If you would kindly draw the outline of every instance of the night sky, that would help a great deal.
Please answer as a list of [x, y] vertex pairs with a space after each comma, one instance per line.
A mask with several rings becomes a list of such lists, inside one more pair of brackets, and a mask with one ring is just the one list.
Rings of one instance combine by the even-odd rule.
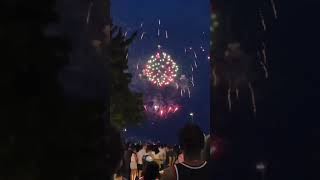
[[[134, 76], [132, 85], [132, 89], [141, 89], [141, 83], [136, 77], [137, 73], [136, 66], [138, 62], [145, 62], [148, 57], [157, 50], [157, 45], [161, 44], [164, 51], [168, 52], [182, 69], [181, 74], [191, 74], [190, 66], [193, 62], [193, 55], [185, 55], [184, 48], [191, 47], [197, 52], [197, 63], [198, 67], [193, 71], [195, 87], [191, 89], [191, 98], [184, 97], [175, 99], [183, 106], [182, 110], [166, 119], [148, 118], [147, 122], [138, 127], [129, 127], [127, 133], [127, 137], [136, 137], [140, 139], [146, 139], [159, 140], [165, 143], [175, 143], [178, 129], [191, 119], [189, 113], [194, 111], [194, 119], [203, 129], [207, 134], [209, 130], [210, 101], [209, 94], [209, 61], [208, 59], [210, 43], [210, 16], [209, 1], [179, 0], [174, 1], [170, 0], [163, 0], [159, 1], [151, 0], [141, 0], [137, 1], [127, 0], [113, 0], [111, 6], [111, 13], [114, 24], [123, 28], [123, 31], [129, 35], [137, 29], [139, 33], [146, 32], [143, 40], [140, 40], [140, 34], [132, 45], [129, 50], [129, 70]], [[158, 22], [159, 18], [161, 22], [160, 28], [161, 32], [160, 38], [157, 37]], [[165, 39], [164, 30], [167, 30], [169, 38]], [[204, 48], [205, 52], [200, 51], [200, 45]], [[143, 26], [141, 30], [140, 26], [143, 21]]]

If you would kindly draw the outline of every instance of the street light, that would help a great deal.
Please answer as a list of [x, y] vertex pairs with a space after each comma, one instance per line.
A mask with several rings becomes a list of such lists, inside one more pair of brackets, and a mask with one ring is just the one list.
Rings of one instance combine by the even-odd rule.
[[193, 119], [194, 113], [192, 111], [189, 115], [191, 116], [192, 123], [194, 120]]
[[266, 165], [264, 162], [260, 162], [256, 164], [256, 167], [257, 171], [261, 173], [261, 179], [264, 180], [265, 179]]

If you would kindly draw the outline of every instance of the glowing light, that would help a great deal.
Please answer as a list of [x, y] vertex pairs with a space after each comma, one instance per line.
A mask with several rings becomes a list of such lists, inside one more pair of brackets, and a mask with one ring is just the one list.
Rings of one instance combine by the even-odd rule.
[[266, 167], [265, 163], [261, 162], [256, 164], [256, 169], [259, 171], [263, 171], [267, 168]]

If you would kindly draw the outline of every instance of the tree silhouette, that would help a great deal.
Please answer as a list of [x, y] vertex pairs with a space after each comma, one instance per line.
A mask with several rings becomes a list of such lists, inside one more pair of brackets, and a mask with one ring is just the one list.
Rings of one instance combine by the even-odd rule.
[[42, 160], [45, 156], [45, 149], [49, 136], [53, 137], [57, 133], [55, 127], [60, 115], [63, 100], [56, 77], [60, 67], [67, 63], [67, 56], [68, 46], [63, 37], [59, 36], [51, 36], [47, 34], [47, 28], [49, 24], [55, 23], [59, 20], [54, 12], [54, 5], [55, 1], [25, 1], [5, 2], [1, 14], [1, 31], [2, 55], [1, 76], [0, 74], [1, 83], [4, 87], [1, 91], [2, 106], [0, 122], [1, 134], [1, 145], [0, 161], [3, 163], [6, 174], [1, 173], [1, 176], [10, 179], [37, 179], [41, 177], [40, 169]]
[[117, 125], [121, 127], [130, 124], [136, 124], [140, 122], [143, 118], [143, 105], [142, 94], [133, 92], [129, 88], [129, 83], [131, 82], [132, 76], [128, 71], [128, 60], [127, 56], [128, 52], [128, 48], [138, 33], [134, 33], [131, 37], [127, 38], [123, 35], [121, 28], [113, 27], [111, 32], [112, 36], [111, 45], [111, 57], [110, 68], [111, 84], [110, 109], [111, 121]]
[[0, 121], [0, 179], [14, 180], [19, 179], [108, 179], [115, 169], [122, 155], [122, 146], [119, 132], [107, 124], [108, 117], [103, 116], [106, 106], [101, 102], [77, 99], [75, 103], [66, 101], [58, 80], [58, 75], [62, 67], [68, 63], [70, 48], [63, 35], [53, 33], [49, 26], [60, 22], [55, 11], [55, 0], [43, 1], [38, 0], [28, 1], [19, 1], [1, 1], [0, 32], [0, 40], [2, 45], [0, 82], [2, 86], [0, 96], [1, 100]]

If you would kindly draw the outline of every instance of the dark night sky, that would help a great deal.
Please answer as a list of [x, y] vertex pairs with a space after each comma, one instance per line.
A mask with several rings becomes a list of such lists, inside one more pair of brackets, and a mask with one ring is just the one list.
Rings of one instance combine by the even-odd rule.
[[[264, 105], [271, 108], [263, 121], [255, 121], [260, 127], [262, 142], [264, 149], [273, 161], [270, 165], [273, 166], [268, 176], [272, 179], [280, 175], [280, 179], [286, 179], [290, 176], [297, 177], [297, 173], [301, 174], [307, 170], [310, 177], [310, 171], [317, 172], [318, 168], [307, 160], [311, 159], [316, 162], [320, 157], [317, 149], [319, 140], [319, 115], [318, 111], [319, 93], [319, 79], [318, 42], [313, 40], [318, 32], [315, 18], [318, 6], [306, 2], [284, 1], [278, 1], [279, 19], [272, 24], [268, 37], [271, 55], [270, 66], [271, 81], [268, 82], [268, 95], [265, 99]], [[163, 47], [182, 65], [187, 64], [185, 59], [181, 59], [184, 47], [197, 46], [203, 42], [207, 42], [203, 45], [207, 50], [209, 46], [209, 0], [112, 0], [111, 6], [114, 23], [123, 27], [132, 28], [139, 26], [142, 21], [147, 32], [156, 34], [157, 19], [161, 18], [161, 24], [169, 31], [169, 39]], [[195, 76], [197, 85], [193, 92], [193, 99], [184, 105], [184, 110], [171, 119], [163, 120], [155, 126], [145, 125], [143, 129], [135, 128], [128, 128], [128, 135], [159, 139], [164, 142], [175, 142], [176, 132], [179, 127], [189, 118], [187, 114], [191, 111], [195, 112], [195, 119], [207, 132], [209, 128], [209, 73], [208, 62], [203, 59], [199, 65], [199, 71]], [[71, 37], [73, 49], [80, 51], [78, 42], [83, 36], [77, 25], [83, 24], [88, 6], [88, 1], [60, 0], [61, 6], [66, 8], [59, 8], [63, 21], [61, 26]], [[97, 94], [94, 84], [99, 84], [91, 79], [101, 79], [102, 75], [98, 73], [91, 75], [91, 71], [97, 72], [96, 65], [86, 71], [89, 75], [83, 73], [83, 69], [88, 69], [87, 63], [78, 67], [76, 62], [73, 68], [76, 73], [66, 74], [69, 79], [65, 80], [72, 90], [70, 94]], [[130, 65], [134, 64], [137, 56], [148, 56], [154, 49], [157, 43], [152, 41], [143, 45], [142, 51], [136, 43], [131, 47], [129, 57]], [[249, 149], [257, 145], [247, 139], [243, 139], [238, 144], [244, 148]], [[247, 160], [255, 157], [251, 154], [246, 156], [245, 151], [238, 151], [235, 156], [239, 155]], [[239, 167], [232, 157], [231, 164], [235, 165], [235, 169], [240, 169], [242, 175], [244, 165], [242, 161]], [[220, 1], [221, 4], [234, 1]], [[243, 132], [251, 129], [244, 127]], [[249, 5], [243, 1], [242, 6]], [[105, 92], [102, 87], [101, 95]], [[205, 31], [205, 36], [200, 35]], [[291, 163], [294, 157], [295, 163]], [[144, 50], [145, 54], [141, 54]]]
[[[157, 124], [146, 123], [139, 128], [128, 128], [128, 136], [137, 136], [140, 138], [154, 139], [170, 143], [176, 142], [176, 134], [178, 129], [186, 122], [190, 120], [189, 113], [194, 112], [194, 119], [203, 129], [207, 134], [209, 130], [210, 99], [209, 101], [209, 61], [207, 60], [210, 38], [210, 17], [209, 0], [205, 1], [183, 0], [163, 0], [159, 1], [151, 0], [141, 0], [137, 1], [127, 0], [113, 0], [111, 6], [111, 13], [114, 24], [120, 26], [129, 34], [138, 29], [143, 21], [143, 29], [139, 32], [147, 32], [143, 41], [140, 40], [140, 35], [130, 48], [129, 53], [129, 68], [131, 72], [135, 73], [134, 68], [139, 60], [144, 60], [152, 54], [156, 49], [157, 44], [161, 44], [164, 50], [171, 54], [173, 57], [182, 68], [182, 73], [186, 74], [191, 72], [190, 65], [194, 62], [190, 56], [186, 57], [184, 51], [184, 47], [192, 47], [197, 50], [198, 58], [198, 68], [194, 71], [195, 87], [191, 90], [192, 94], [192, 99], [185, 98], [178, 99], [183, 108], [179, 113], [168, 118], [169, 119], [156, 120]], [[169, 39], [162, 38], [158, 39], [157, 35], [158, 19], [161, 19], [161, 28], [168, 31]], [[200, 46], [204, 47], [206, 51], [200, 54]], [[155, 120], [151, 118], [147, 121]]]

